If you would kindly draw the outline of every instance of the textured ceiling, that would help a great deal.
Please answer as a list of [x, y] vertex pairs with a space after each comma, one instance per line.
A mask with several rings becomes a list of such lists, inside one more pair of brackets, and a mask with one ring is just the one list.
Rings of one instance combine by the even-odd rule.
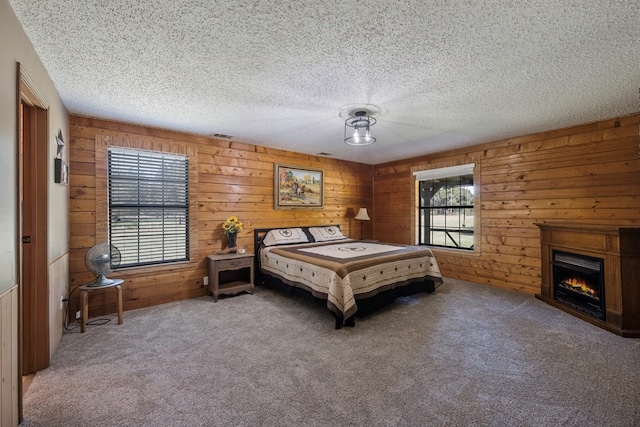
[[[274, 1], [210, 0], [9, 0], [70, 112], [204, 135], [227, 134], [235, 140], [311, 154], [330, 153], [337, 158], [373, 164], [640, 112], [640, 1], [606, 0], [479, 1], [465, 0], [280, 0]], [[371, 129], [378, 142], [371, 146], [353, 147], [343, 143], [344, 122], [340, 111], [369, 105], [379, 122]]]

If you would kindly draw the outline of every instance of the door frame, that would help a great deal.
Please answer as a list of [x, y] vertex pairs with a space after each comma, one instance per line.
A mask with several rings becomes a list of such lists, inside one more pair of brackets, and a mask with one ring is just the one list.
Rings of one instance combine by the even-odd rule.
[[[50, 365], [49, 318], [48, 230], [48, 220], [49, 134], [48, 103], [37, 88], [20, 63], [17, 63], [17, 157], [18, 182], [16, 190], [18, 231], [17, 242], [19, 302], [18, 327], [18, 359], [19, 379], [28, 371], [39, 371]], [[18, 381], [19, 417], [22, 421], [22, 380]], [[30, 243], [22, 243], [26, 231], [30, 237]], [[26, 348], [30, 354], [23, 354]]]

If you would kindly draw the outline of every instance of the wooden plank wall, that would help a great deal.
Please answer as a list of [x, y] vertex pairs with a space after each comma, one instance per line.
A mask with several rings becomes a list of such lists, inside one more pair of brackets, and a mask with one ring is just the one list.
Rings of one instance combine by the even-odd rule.
[[19, 308], [19, 291], [17, 285], [0, 295], [0, 426], [17, 426], [20, 414], [20, 399], [19, 394], [21, 377], [19, 374], [18, 330]]
[[67, 295], [67, 286], [69, 275], [68, 262], [70, 254], [66, 253], [54, 260], [49, 265], [49, 279], [50, 283], [49, 290], [49, 338], [49, 357], [52, 359], [57, 350], [63, 335], [66, 318], [66, 312], [60, 308], [60, 300], [54, 296], [61, 295]]
[[[373, 201], [372, 166], [323, 157], [276, 150], [222, 139], [208, 138], [175, 132], [72, 115], [70, 119], [69, 157], [70, 161], [70, 248], [69, 269], [71, 298], [77, 300], [80, 292], [74, 289], [94, 278], [84, 265], [84, 255], [92, 245], [106, 241], [106, 147], [111, 144], [161, 151], [188, 153], [190, 157], [191, 181], [191, 262], [167, 266], [117, 270], [109, 276], [126, 280], [123, 287], [125, 310], [206, 295], [202, 279], [207, 275], [205, 257], [225, 247], [225, 237], [220, 225], [229, 215], [237, 215], [246, 227], [239, 235], [238, 244], [247, 246], [248, 251], [252, 251], [254, 228], [277, 226], [298, 226], [322, 224], [339, 224], [346, 235], [359, 236], [359, 223], [352, 218], [359, 207], [371, 207]], [[273, 205], [274, 163], [320, 168], [324, 170], [324, 208], [317, 209], [274, 210]], [[89, 297], [89, 316], [116, 312], [116, 292], [110, 289], [92, 291]], [[372, 237], [371, 224], [365, 224], [365, 236]], [[70, 311], [76, 311], [75, 305], [70, 303]]]
[[640, 191], [639, 130], [640, 114], [484, 144], [478, 146], [374, 166], [374, 208], [375, 218], [374, 239], [409, 244], [416, 242], [417, 195], [413, 171], [475, 162], [477, 169], [475, 176], [475, 190], [479, 203], [476, 209], [476, 223], [479, 227], [475, 254], [462, 254], [458, 251], [434, 250], [444, 276], [537, 294], [541, 286], [540, 235], [536, 222], [561, 222], [608, 225], [640, 225]]

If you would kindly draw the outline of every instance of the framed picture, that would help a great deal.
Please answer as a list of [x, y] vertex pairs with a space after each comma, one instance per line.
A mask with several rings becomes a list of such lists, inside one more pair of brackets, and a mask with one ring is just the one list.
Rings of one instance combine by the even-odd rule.
[[54, 182], [62, 184], [68, 184], [69, 173], [68, 166], [61, 158], [55, 158], [54, 161]]
[[281, 209], [304, 208], [319, 208], [323, 207], [323, 169], [318, 169], [292, 166], [279, 164], [275, 164], [274, 177], [274, 209]]

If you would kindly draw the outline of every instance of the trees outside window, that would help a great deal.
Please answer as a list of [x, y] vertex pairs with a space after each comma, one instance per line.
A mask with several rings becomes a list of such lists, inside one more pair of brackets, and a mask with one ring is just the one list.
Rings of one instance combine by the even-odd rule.
[[473, 174], [460, 175], [419, 180], [419, 244], [468, 250], [474, 250], [474, 197]]

